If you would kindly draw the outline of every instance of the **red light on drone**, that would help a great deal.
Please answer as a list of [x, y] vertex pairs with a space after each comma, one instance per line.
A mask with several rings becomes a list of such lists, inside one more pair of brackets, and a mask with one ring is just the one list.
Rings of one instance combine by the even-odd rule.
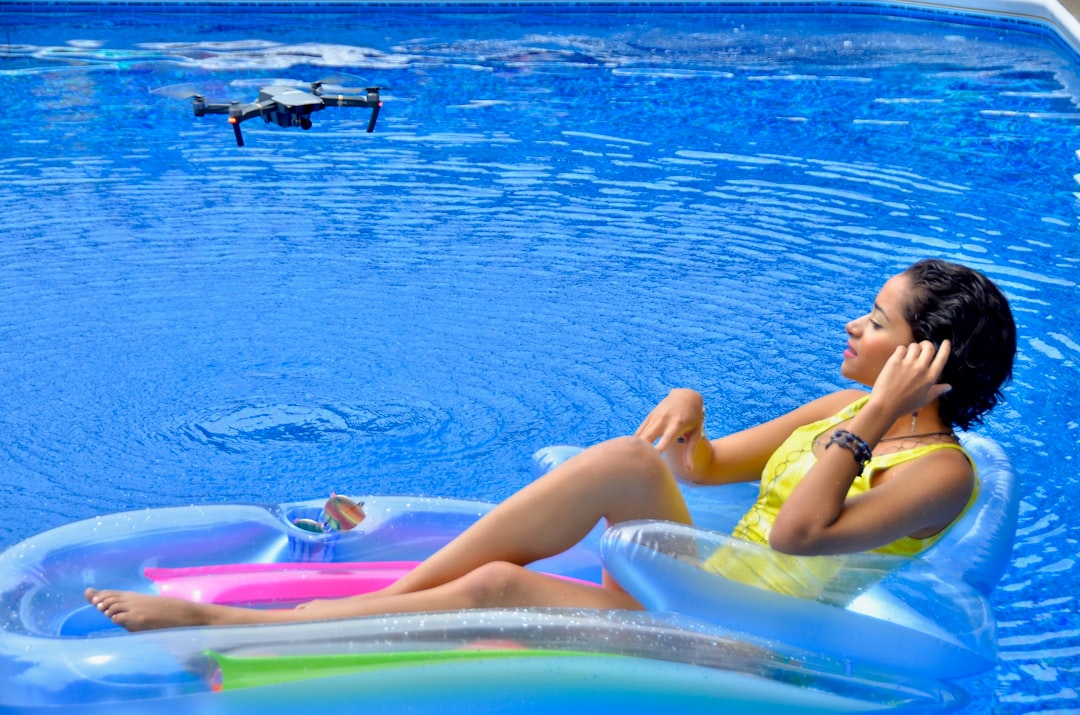
[[237, 124], [237, 120], [238, 121], [236, 117], [229, 117], [228, 122], [232, 124]]

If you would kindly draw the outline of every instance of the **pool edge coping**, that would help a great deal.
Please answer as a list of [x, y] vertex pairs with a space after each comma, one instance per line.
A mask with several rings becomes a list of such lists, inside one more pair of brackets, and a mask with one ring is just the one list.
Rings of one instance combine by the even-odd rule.
[[262, 6], [286, 9], [290, 6], [307, 7], [322, 5], [330, 7], [363, 6], [367, 5], [383, 7], [440, 6], [451, 8], [485, 5], [512, 7], [547, 6], [570, 6], [584, 9], [593, 6], [670, 7], [758, 5], [765, 7], [794, 6], [851, 9], [883, 7], [909, 8], [916, 11], [937, 12], [1026, 21], [1048, 25], [1080, 60], [1080, 20], [1058, 0], [951, 0], [943, 1], [901, 0], [759, 0], [614, 0], [459, 0], [0, 0], [0, 9], [28, 12], [60, 11], [66, 8], [76, 8], [149, 6], [156, 8], [233, 6], [252, 9]]

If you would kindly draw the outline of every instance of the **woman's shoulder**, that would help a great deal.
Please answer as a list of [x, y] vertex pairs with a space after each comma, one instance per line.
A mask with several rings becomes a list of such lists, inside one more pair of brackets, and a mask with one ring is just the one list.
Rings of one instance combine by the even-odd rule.
[[868, 393], [855, 389], [836, 391], [815, 399], [756, 427], [745, 431], [745, 434], [753, 435], [770, 454], [796, 430], [833, 418], [848, 408], [856, 409], [858, 401], [866, 397]]

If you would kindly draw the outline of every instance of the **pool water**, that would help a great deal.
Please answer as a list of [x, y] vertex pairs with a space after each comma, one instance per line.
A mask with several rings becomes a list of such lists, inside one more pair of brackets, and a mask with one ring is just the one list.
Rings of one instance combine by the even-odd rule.
[[[694, 386], [706, 394], [712, 435], [742, 428], [839, 387], [845, 322], [866, 309], [883, 280], [920, 257], [941, 256], [983, 269], [1009, 293], [1020, 330], [1020, 353], [1008, 399], [981, 430], [1005, 446], [1024, 485], [1014, 560], [995, 596], [1003, 654], [998, 670], [964, 685], [973, 698], [964, 713], [1077, 712], [1080, 632], [1075, 568], [1080, 351], [1077, 305], [1080, 97], [1077, 58], [1036, 25], [969, 25], [943, 13], [924, 17], [688, 8], [589, 12], [571, 6], [464, 13], [436, 7], [318, 9], [102, 6], [25, 15], [14, 5], [0, 19], [0, 89], [5, 99], [0, 150], [0, 548], [58, 524], [110, 511], [214, 501], [290, 501], [330, 494], [424, 494], [500, 500], [528, 481], [530, 453], [549, 443], [585, 444], [630, 431], [671, 386]], [[368, 110], [326, 109], [308, 132], [248, 121], [239, 149], [223, 116], [196, 118], [174, 85], [200, 89], [210, 100], [251, 100], [271, 79], [312, 80], [344, 73], [386, 89], [377, 131], [367, 134]], [[707, 510], [707, 489], [688, 496]]]

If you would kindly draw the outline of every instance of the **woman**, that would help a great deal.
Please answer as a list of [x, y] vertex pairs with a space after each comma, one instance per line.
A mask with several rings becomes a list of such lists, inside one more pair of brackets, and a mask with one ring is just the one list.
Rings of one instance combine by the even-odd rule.
[[347, 618], [375, 614], [523, 606], [641, 609], [640, 604], [605, 574], [602, 587], [564, 581], [525, 569], [523, 565], [562, 552], [580, 541], [601, 518], [610, 525], [638, 518], [691, 523], [676, 478], [709, 485], [759, 479], [768, 465], [761, 498], [739, 525], [736, 534], [790, 554], [830, 554], [876, 549], [911, 554], [930, 544], [963, 512], [977, 485], [970, 460], [959, 446], [952, 429], [970, 427], [1001, 399], [1001, 386], [1010, 378], [1015, 345], [1015, 326], [1005, 297], [986, 277], [963, 266], [932, 260], [918, 263], [884, 284], [868, 314], [849, 322], [841, 373], [872, 390], [839, 390], [761, 425], [710, 442], [703, 433], [704, 409], [701, 394], [687, 389], [674, 389], [647, 417], [634, 434], [591, 447], [513, 495], [399, 581], [378, 592], [341, 599], [309, 602], [291, 610], [257, 610], [206, 604], [121, 591], [86, 590], [88, 600], [118, 624], [131, 630], [196, 625], [242, 624]]

